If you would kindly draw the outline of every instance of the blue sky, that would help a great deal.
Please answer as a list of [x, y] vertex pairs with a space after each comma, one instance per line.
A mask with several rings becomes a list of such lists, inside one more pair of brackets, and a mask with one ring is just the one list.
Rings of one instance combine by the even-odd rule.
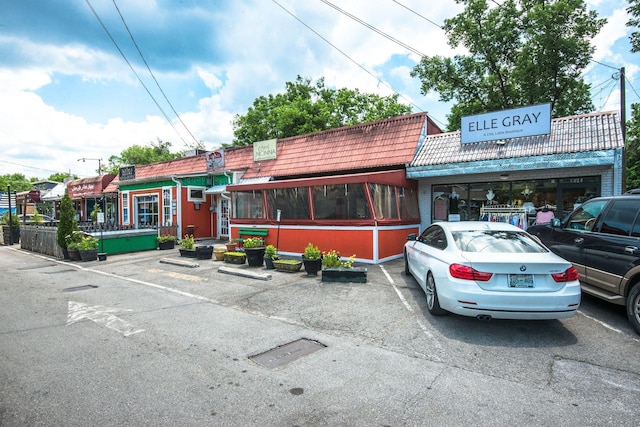
[[[233, 115], [245, 113], [256, 97], [284, 91], [285, 81], [295, 81], [297, 74], [315, 81], [323, 76], [328, 87], [359, 89], [363, 92], [390, 95], [394, 91], [416, 111], [426, 111], [444, 128], [450, 105], [439, 102], [437, 94], [420, 95], [420, 81], [408, 75], [420, 56], [363, 26], [321, 0], [87, 0], [0, 0], [0, 174], [21, 173], [28, 177], [44, 178], [55, 172], [70, 172], [82, 177], [95, 175], [98, 160], [77, 161], [82, 158], [107, 160], [133, 144], [144, 145], [159, 138], [172, 143], [172, 151], [184, 150], [198, 139], [210, 150], [232, 140]], [[463, 10], [452, 0], [427, 2], [415, 0], [331, 0], [333, 4], [425, 55], [454, 55], [443, 32], [437, 25]], [[618, 82], [611, 76], [624, 65], [627, 79], [627, 104], [640, 101], [639, 54], [630, 54], [627, 0], [588, 0], [588, 6], [610, 21], [593, 42], [597, 52], [584, 77], [593, 87], [593, 103], [598, 111], [620, 110]], [[161, 91], [147, 69], [118, 14], [118, 8], [160, 87]], [[130, 64], [126, 62], [99, 22], [103, 23]]]

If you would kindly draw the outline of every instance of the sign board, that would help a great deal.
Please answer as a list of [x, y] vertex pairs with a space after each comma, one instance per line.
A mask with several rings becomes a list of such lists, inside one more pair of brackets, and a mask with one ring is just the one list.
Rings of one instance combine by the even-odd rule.
[[462, 144], [539, 135], [550, 133], [551, 121], [551, 103], [506, 110], [497, 111], [478, 115], [463, 117], [461, 123], [461, 142]]
[[96, 214], [97, 219], [97, 223], [101, 224], [105, 223], [105, 213], [103, 212], [97, 212], [97, 216]]
[[222, 168], [225, 166], [224, 149], [220, 149], [218, 150], [206, 153], [206, 162], [207, 170], [213, 170], [218, 168]]
[[259, 141], [253, 143], [253, 161], [261, 161], [275, 159], [277, 158], [277, 152], [276, 148], [277, 144], [277, 139], [269, 139], [271, 140]]
[[136, 175], [135, 166], [136, 165], [133, 165], [129, 166], [124, 166], [119, 168], [119, 181], [134, 180]]

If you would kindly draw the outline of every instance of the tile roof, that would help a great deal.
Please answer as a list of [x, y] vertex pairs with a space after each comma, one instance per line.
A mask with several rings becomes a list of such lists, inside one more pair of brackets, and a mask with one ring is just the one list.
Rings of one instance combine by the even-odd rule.
[[265, 176], [282, 177], [305, 176], [370, 169], [394, 167], [403, 167], [412, 160], [424, 127], [429, 126], [429, 132], [439, 131], [432, 122], [427, 123], [427, 113], [417, 113], [392, 118], [304, 135], [279, 139], [277, 143], [277, 159], [254, 163], [252, 159], [248, 162], [244, 158], [242, 165], [234, 163], [231, 150], [225, 154], [228, 169], [242, 166], [249, 167], [242, 179], [256, 178]]
[[507, 143], [502, 146], [493, 141], [465, 144], [461, 144], [461, 137], [459, 131], [427, 136], [409, 166], [415, 167], [488, 160], [494, 160], [498, 158], [513, 158], [607, 150], [625, 147], [621, 132], [620, 121], [616, 112], [595, 113], [552, 119], [551, 124], [551, 133], [547, 135], [508, 139], [503, 140]]

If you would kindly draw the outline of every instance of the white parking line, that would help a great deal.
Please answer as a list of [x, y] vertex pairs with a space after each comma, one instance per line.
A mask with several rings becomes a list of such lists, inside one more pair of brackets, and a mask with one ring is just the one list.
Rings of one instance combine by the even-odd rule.
[[[614, 332], [625, 335], [627, 334], [623, 331], [612, 326], [593, 317], [588, 315], [583, 312], [579, 310], [578, 309], [577, 313], [608, 329]], [[636, 342], [640, 342], [640, 339], [632, 337], [630, 338]]]
[[[413, 307], [409, 304], [395, 284], [394, 280], [386, 270], [383, 265], [379, 265], [382, 271], [391, 285], [401, 301], [406, 308], [410, 313], [414, 313]], [[440, 351], [442, 350], [442, 346], [431, 332], [428, 327], [424, 324], [422, 320], [416, 317], [416, 322], [422, 331], [431, 341], [436, 348]]]

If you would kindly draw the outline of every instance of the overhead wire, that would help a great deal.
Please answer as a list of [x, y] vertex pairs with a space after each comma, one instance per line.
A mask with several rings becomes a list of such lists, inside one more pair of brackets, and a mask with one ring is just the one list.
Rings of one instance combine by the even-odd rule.
[[122, 14], [115, 0], [112, 1], [124, 26], [139, 54], [148, 71], [165, 100], [180, 122], [185, 129], [193, 139], [197, 145], [199, 142], [183, 121], [171, 102], [160, 85], [154, 74], [141, 51]]
[[104, 30], [133, 73], [141, 84], [147, 93], [161, 112], [167, 121], [186, 146], [189, 146], [181, 135], [176, 128], [171, 120], [147, 87], [125, 55], [109, 31], [106, 27], [104, 23], [95, 10], [91, 4], [89, 0], [85, 0], [85, 1]]

